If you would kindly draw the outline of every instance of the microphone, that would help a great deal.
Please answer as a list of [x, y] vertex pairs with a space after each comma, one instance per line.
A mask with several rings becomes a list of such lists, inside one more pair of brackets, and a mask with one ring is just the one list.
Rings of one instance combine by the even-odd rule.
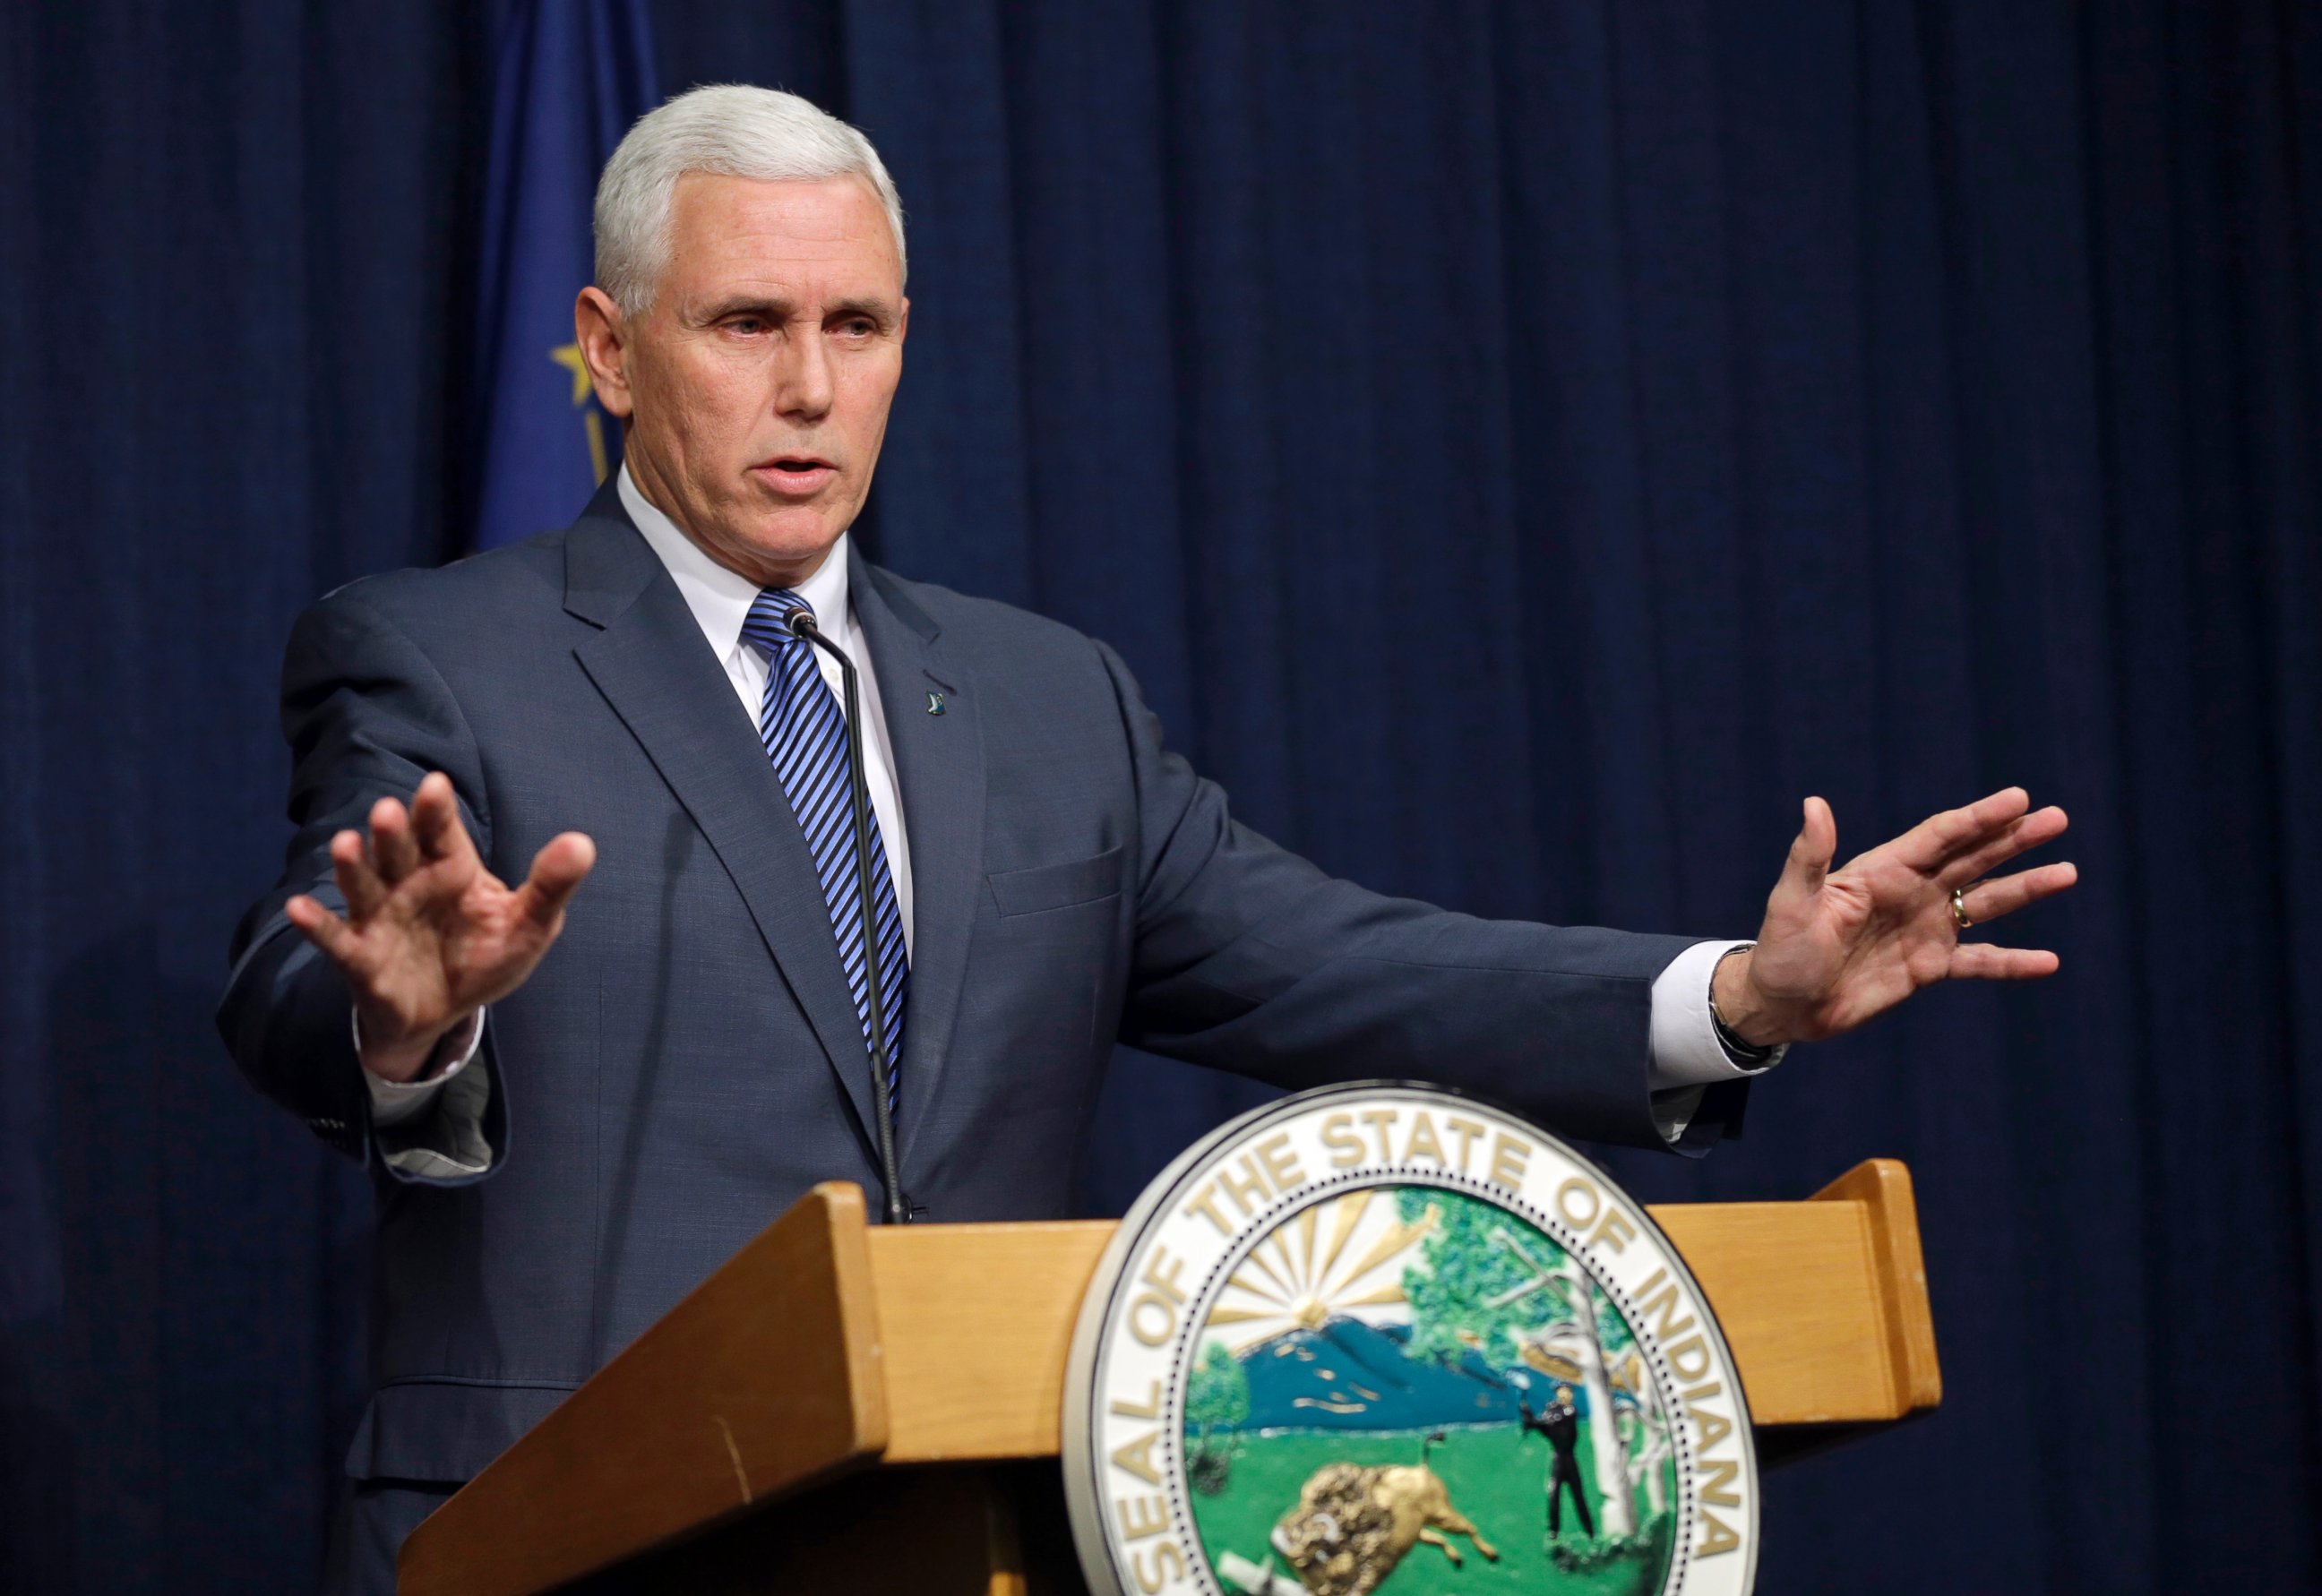
[[856, 669], [847, 654], [822, 633], [809, 611], [800, 607], [788, 613], [787, 624], [793, 635], [826, 652], [838, 662], [843, 680], [854, 833], [857, 862], [858, 897], [869, 1017], [869, 1056], [872, 1071], [876, 1145], [885, 1192], [885, 1221], [892, 1226], [910, 1223], [910, 1208], [900, 1181], [891, 1098], [892, 1073], [885, 1030], [874, 904], [870, 872], [870, 807], [862, 736]]

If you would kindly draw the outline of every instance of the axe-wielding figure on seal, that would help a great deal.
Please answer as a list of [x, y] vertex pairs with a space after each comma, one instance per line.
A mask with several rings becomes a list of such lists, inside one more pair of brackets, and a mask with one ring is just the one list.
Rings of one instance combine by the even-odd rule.
[[1552, 1464], [1547, 1486], [1546, 1521], [1550, 1539], [1560, 1536], [1560, 1505], [1562, 1491], [1568, 1486], [1584, 1535], [1595, 1538], [1592, 1517], [1583, 1490], [1576, 1454], [1578, 1418], [1570, 1385], [1559, 1384], [1553, 1400], [1536, 1417], [1525, 1402], [1519, 1403], [1523, 1430], [1541, 1434], [1552, 1447]]

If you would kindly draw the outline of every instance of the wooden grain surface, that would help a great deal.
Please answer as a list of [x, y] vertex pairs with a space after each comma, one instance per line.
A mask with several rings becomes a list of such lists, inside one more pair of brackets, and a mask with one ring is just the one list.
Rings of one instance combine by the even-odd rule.
[[[866, 1228], [860, 1190], [834, 1183], [816, 1189], [425, 1523], [404, 1548], [399, 1589], [417, 1596], [526, 1596], [712, 1525], [744, 1517], [868, 1463], [955, 1467], [1056, 1455], [1068, 1348], [1083, 1292], [1114, 1227], [1111, 1222]], [[1859, 1166], [1809, 1201], [1661, 1206], [1651, 1209], [1700, 1281], [1733, 1350], [1754, 1423], [1763, 1427], [1863, 1425], [1901, 1418], [1940, 1401], [1941, 1385], [1909, 1178], [1900, 1164], [1880, 1159]], [[994, 1594], [1025, 1590], [995, 1521], [987, 1564]], [[968, 1509], [957, 1488], [931, 1481], [924, 1521]], [[869, 1538], [891, 1509], [865, 1505]], [[810, 1510], [822, 1491], [778, 1517]]]
[[1739, 1367], [1753, 1423], [1762, 1426], [1865, 1421], [1902, 1417], [1889, 1357], [1884, 1302], [1872, 1276], [1869, 1227], [1860, 1203], [1836, 1202], [1678, 1205], [1650, 1210], [1686, 1259], [1713, 1306]]
[[[1936, 1404], [1941, 1392], [1907, 1174], [1898, 1163], [1866, 1163], [1810, 1202], [1664, 1205], [1651, 1208], [1708, 1295], [1741, 1370], [1753, 1422], [1768, 1427], [1891, 1420]], [[869, 1240], [891, 1413], [888, 1461], [915, 1463], [1051, 1455], [1057, 1450], [1064, 1370], [1080, 1300], [1114, 1225], [1103, 1221], [1015, 1226], [932, 1226], [871, 1231]]]
[[1897, 1159], [1867, 1160], [1815, 1195], [1817, 1201], [1857, 1201], [1864, 1205], [1877, 1286], [1890, 1309], [1886, 1316], [1892, 1363], [1899, 1380], [1900, 1395], [1913, 1410], [1932, 1409], [1941, 1402], [1942, 1384], [1912, 1182], [1907, 1168]]
[[1770, 1427], [1894, 1421], [1940, 1404], [1941, 1383], [1912, 1190], [1907, 1169], [1897, 1160], [1866, 1160], [1805, 1202], [1664, 1206], [1650, 1209], [1699, 1279], [1735, 1354], [1755, 1425]]
[[891, 1418], [887, 1459], [915, 1463], [1054, 1455], [1057, 1449], [1065, 1363], [1082, 1297], [1116, 1225], [1110, 1221], [1037, 1224], [927, 1226], [873, 1229], [868, 1238]]
[[401, 1551], [398, 1589], [407, 1596], [527, 1596], [743, 1512], [754, 1504], [877, 1459], [888, 1441], [888, 1409], [876, 1341], [863, 1194], [851, 1183], [818, 1185], [418, 1528]]
[[[1076, 1569], [1025, 1545], [1027, 1527], [1071, 1554], [1056, 1471], [1052, 1464], [882, 1469], [848, 1475], [744, 1518], [722, 1531], [628, 1563], [561, 1590], [556, 1596], [797, 1596], [805, 1591], [860, 1596], [1088, 1596]], [[1022, 1500], [1043, 1492], [1057, 1499], [1052, 1510]]]

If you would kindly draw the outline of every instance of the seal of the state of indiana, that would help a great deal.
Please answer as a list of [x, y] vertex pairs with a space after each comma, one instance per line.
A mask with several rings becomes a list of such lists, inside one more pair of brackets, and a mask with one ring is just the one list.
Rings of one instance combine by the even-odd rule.
[[1368, 1596], [1368, 1592], [1588, 1592], [1597, 1596], [1740, 1596], [1752, 1587], [1759, 1486], [1746, 1408], [1732, 1357], [1699, 1286], [1648, 1214], [1590, 1163], [1535, 1126], [1469, 1097], [1413, 1084], [1370, 1083], [1294, 1095], [1234, 1120], [1179, 1157], [1142, 1195], [1105, 1253], [1082, 1309], [1067, 1372], [1062, 1433], [1067, 1500], [1084, 1573], [1099, 1596]]

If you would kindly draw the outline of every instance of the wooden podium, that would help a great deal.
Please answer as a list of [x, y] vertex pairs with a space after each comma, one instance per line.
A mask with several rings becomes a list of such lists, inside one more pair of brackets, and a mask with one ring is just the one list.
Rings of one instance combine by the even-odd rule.
[[[828, 1590], [979, 1596], [1083, 1590], [1065, 1518], [1056, 1456], [1066, 1356], [1083, 1290], [1114, 1227], [1110, 1222], [874, 1227], [856, 1186], [831, 1182], [800, 1200], [423, 1524], [401, 1552], [398, 1589], [407, 1596], [518, 1596], [547, 1591], [731, 1593]], [[1744, 1381], [1761, 1457], [1769, 1462], [1934, 1408], [1941, 1390], [1910, 1178], [1899, 1162], [1872, 1160], [1803, 1202], [1675, 1205], [1651, 1208], [1713, 1302]]]

